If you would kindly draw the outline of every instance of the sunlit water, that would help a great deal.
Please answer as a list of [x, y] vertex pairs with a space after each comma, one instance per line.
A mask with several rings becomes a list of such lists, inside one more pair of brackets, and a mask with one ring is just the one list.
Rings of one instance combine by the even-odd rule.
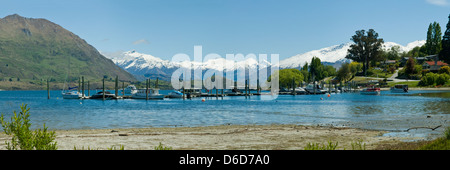
[[[44, 122], [50, 129], [101, 129], [188, 126], [205, 126], [231, 124], [237, 124], [241, 125], [254, 124], [262, 125], [272, 124], [328, 125], [392, 131], [388, 135], [406, 135], [424, 137], [430, 134], [441, 134], [445, 126], [450, 126], [450, 91], [412, 91], [408, 94], [393, 94], [383, 90], [380, 96], [362, 95], [355, 93], [332, 94], [329, 98], [325, 95], [281, 95], [271, 101], [271, 96], [231, 97], [182, 99], [144, 100], [127, 99], [123, 100], [76, 100], [62, 99], [61, 91], [51, 91], [51, 99], [47, 99], [47, 91], [0, 91], [0, 111], [9, 119], [13, 110], [19, 111], [22, 103], [29, 104], [33, 128], [40, 128]], [[420, 129], [404, 132], [410, 127], [434, 127], [439, 125], [443, 126], [434, 131], [427, 129]], [[169, 94], [169, 90], [160, 90], [161, 94]], [[203, 103], [202, 99], [207, 99]]]

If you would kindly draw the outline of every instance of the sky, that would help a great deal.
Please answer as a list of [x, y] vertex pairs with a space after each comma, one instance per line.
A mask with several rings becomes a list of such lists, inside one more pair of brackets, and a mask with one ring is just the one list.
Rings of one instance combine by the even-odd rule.
[[426, 33], [429, 24], [435, 21], [440, 24], [444, 33], [449, 19], [450, 9], [450, 0], [293, 0], [167, 0], [18, 0], [0, 0], [0, 18], [13, 14], [18, 14], [24, 17], [33, 18], [45, 18], [63, 27], [84, 39], [102, 53], [116, 53], [133, 50], [155, 56], [169, 61], [175, 54], [184, 53], [193, 57], [194, 46], [201, 45], [203, 50], [203, 55], [210, 53], [216, 53], [224, 57], [228, 54], [279, 54], [280, 60], [302, 53], [348, 42], [355, 31], [363, 29], [374, 29], [385, 42], [394, 42], [404, 45], [413, 41], [426, 39]]

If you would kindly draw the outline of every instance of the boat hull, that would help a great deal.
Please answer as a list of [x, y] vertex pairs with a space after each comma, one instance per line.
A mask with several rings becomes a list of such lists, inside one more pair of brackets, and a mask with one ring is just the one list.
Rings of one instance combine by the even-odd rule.
[[77, 95], [69, 94], [65, 95], [67, 94], [63, 94], [63, 99], [77, 99], [81, 98], [81, 95]]
[[[158, 100], [164, 99], [164, 95], [148, 95], [148, 99], [160, 99]], [[147, 99], [147, 96], [135, 95], [134, 95], [130, 98], [135, 99]]]

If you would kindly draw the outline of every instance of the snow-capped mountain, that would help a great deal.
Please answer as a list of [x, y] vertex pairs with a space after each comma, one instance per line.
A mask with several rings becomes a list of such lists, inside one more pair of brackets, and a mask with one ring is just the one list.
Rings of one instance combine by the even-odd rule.
[[227, 72], [235, 72], [236, 70], [248, 68], [246, 69], [254, 69], [267, 67], [271, 65], [268, 61], [264, 60], [261, 64], [259, 64], [257, 58], [248, 58], [242, 61], [228, 60], [224, 58], [220, 58], [210, 59], [202, 62], [194, 61], [173, 62], [168, 60], [164, 60], [154, 56], [137, 52], [134, 50], [126, 52], [118, 53], [101, 53], [106, 57], [111, 59], [115, 64], [133, 74], [137, 79], [142, 80], [146, 78], [155, 78], [157, 77], [164, 80], [170, 80], [171, 74], [179, 68], [183, 67], [186, 68], [191, 68], [192, 70], [199, 69], [203, 71], [210, 70], [217, 70]]
[[[340, 62], [345, 62], [350, 61], [345, 58], [348, 50], [353, 43], [349, 42], [342, 44], [324, 48], [317, 50], [315, 50], [301, 54], [296, 55], [286, 59], [280, 61], [280, 68], [297, 68], [303, 66], [307, 62], [309, 63], [314, 56], [319, 58], [323, 62], [333, 63]], [[413, 42], [409, 43], [405, 46], [392, 42], [385, 42], [383, 46], [383, 50], [390, 50], [394, 46], [400, 46], [399, 52], [405, 52], [409, 51], [415, 47], [424, 45], [426, 41], [424, 40], [413, 41]]]
[[[217, 70], [227, 72], [233, 71], [234, 72], [239, 69], [245, 68], [246, 64], [248, 69], [257, 68], [261, 69], [265, 67], [271, 66], [270, 62], [264, 61], [260, 64], [257, 55], [256, 58], [248, 58], [243, 61], [237, 61], [236, 63], [232, 60], [228, 60], [225, 58], [220, 58], [210, 59], [202, 62], [192, 61], [174, 62], [166, 60], [147, 54], [140, 53], [133, 50], [132, 51], [117, 53], [101, 53], [106, 57], [111, 59], [115, 64], [133, 74], [137, 79], [142, 80], [146, 78], [155, 78], [157, 77], [164, 80], [170, 80], [172, 73], [182, 67], [194, 69], [209, 70]], [[290, 57], [279, 62], [280, 69], [289, 68], [298, 68], [302, 66], [307, 62], [309, 63], [314, 56], [320, 58], [323, 63], [332, 64], [340, 65], [340, 63], [351, 61], [345, 58], [352, 42], [342, 44], [311, 51]], [[388, 50], [395, 46], [400, 46], [400, 52], [406, 52], [417, 46], [421, 46], [425, 44], [425, 40], [418, 40], [420, 41], [415, 41], [403, 46], [393, 42], [384, 42], [383, 49]], [[236, 75], [240, 77], [244, 75]]]

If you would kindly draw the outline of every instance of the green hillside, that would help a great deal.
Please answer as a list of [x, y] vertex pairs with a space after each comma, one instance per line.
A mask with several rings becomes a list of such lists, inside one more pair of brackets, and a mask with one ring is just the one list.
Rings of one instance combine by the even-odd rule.
[[119, 76], [119, 79], [125, 81], [135, 81], [136, 79], [130, 74], [117, 66], [110, 60], [101, 55], [96, 49], [78, 36], [56, 24], [44, 19], [25, 18], [15, 14], [0, 19], [0, 81], [24, 81], [31, 82], [49, 79], [53, 82], [64, 82], [67, 76], [70, 60], [70, 75], [71, 81], [75, 82], [79, 76], [84, 76], [86, 80], [98, 80], [104, 77], [109, 78]]

